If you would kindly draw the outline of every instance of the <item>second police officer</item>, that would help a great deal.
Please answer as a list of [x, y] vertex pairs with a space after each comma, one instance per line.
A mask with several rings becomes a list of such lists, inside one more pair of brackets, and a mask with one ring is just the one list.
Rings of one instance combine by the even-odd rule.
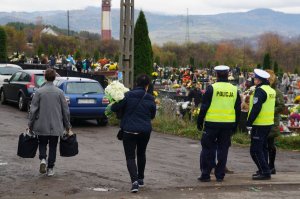
[[263, 70], [259, 69], [254, 70], [255, 75], [254, 79], [254, 83], [256, 86], [254, 93], [250, 98], [250, 102], [249, 113], [247, 122], [247, 126], [248, 130], [251, 130], [251, 140], [250, 153], [252, 158], [258, 169], [258, 170], [252, 177], [253, 180], [269, 180], [271, 177], [270, 169], [268, 165], [268, 160], [267, 139], [271, 129], [274, 123], [274, 116], [275, 106], [276, 94], [275, 90], [270, 87], [268, 79], [270, 76], [270, 74]]
[[[200, 131], [203, 129], [203, 133], [201, 141], [202, 149], [200, 157], [200, 165], [201, 175], [197, 180], [204, 182], [210, 182], [210, 175], [212, 168], [215, 168], [215, 176], [218, 182], [224, 181], [225, 173], [225, 168], [227, 161], [228, 151], [231, 144], [231, 135], [236, 130], [241, 108], [240, 106], [241, 102], [239, 93], [237, 87], [228, 82], [229, 66], [215, 66], [215, 70], [217, 78], [217, 82], [209, 86], [204, 94], [199, 116], [198, 115], [197, 127]], [[216, 150], [217, 152], [217, 163], [215, 166], [215, 162]], [[203, 127], [203, 122], [204, 124], [204, 130]]]

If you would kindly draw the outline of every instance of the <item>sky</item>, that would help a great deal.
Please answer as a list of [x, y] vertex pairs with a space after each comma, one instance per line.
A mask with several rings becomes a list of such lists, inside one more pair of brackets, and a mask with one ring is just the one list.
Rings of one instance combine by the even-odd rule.
[[[167, 14], [186, 14], [188, 9], [190, 15], [195, 14], [199, 15], [204, 14], [213, 14], [231, 12], [242, 12], [258, 8], [269, 8], [277, 11], [281, 11], [287, 13], [300, 13], [300, 0], [135, 0], [135, 8], [144, 10], [145, 11], [157, 12]], [[23, 11], [31, 12], [36, 11], [63, 10], [83, 9], [89, 6], [101, 6], [102, 0], [0, 0], [0, 12]], [[112, 0], [112, 8], [120, 8], [120, 0]]]

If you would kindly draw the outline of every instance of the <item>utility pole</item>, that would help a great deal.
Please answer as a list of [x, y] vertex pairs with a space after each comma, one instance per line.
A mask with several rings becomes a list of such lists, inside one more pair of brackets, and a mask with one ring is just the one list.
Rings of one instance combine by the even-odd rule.
[[187, 11], [186, 26], [186, 35], [185, 42], [188, 43], [190, 42], [190, 29], [189, 25], [190, 27], [189, 14], [189, 10], [187, 7]]
[[125, 86], [129, 88], [133, 88], [134, 74], [134, 0], [121, 0], [120, 9], [120, 53], [119, 64], [120, 72], [122, 72], [122, 80]]
[[67, 18], [68, 32], [68, 36], [70, 36], [70, 29], [69, 16], [70, 18], [69, 13], [69, 9], [67, 12]]

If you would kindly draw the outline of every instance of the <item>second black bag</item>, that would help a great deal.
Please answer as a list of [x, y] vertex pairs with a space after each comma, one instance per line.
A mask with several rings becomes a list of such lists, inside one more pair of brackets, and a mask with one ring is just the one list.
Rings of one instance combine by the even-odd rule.
[[75, 156], [79, 153], [78, 146], [77, 138], [76, 134], [74, 134], [70, 136], [64, 135], [64, 136], [60, 138], [60, 155], [63, 157], [71, 157]]
[[38, 141], [37, 137], [33, 135], [29, 135], [28, 133], [22, 133], [19, 137], [18, 146], [17, 155], [23, 158], [33, 158], [35, 157], [38, 146]]

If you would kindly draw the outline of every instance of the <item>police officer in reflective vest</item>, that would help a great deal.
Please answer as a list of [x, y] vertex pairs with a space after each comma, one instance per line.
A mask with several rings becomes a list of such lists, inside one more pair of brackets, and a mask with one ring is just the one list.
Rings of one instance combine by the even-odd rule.
[[[204, 182], [210, 182], [210, 172], [215, 166], [215, 176], [218, 182], [224, 181], [225, 173], [225, 169], [229, 148], [231, 144], [231, 136], [237, 127], [237, 121], [239, 117], [241, 108], [241, 102], [239, 93], [237, 87], [229, 83], [228, 80], [229, 66], [215, 66], [215, 70], [217, 77], [217, 82], [209, 86], [208, 87], [203, 97], [203, 100], [197, 122], [197, 126], [200, 131], [203, 129], [203, 133], [201, 141], [202, 149], [200, 157], [200, 165], [201, 175], [197, 180]], [[217, 150], [217, 157], [218, 163], [214, 166], [216, 152]], [[204, 119], [205, 120], [204, 129], [203, 128]]]
[[254, 83], [256, 86], [254, 93], [250, 98], [250, 104], [248, 117], [247, 124], [247, 128], [251, 133], [251, 142], [250, 153], [252, 158], [254, 162], [258, 168], [258, 170], [252, 177], [253, 180], [268, 180], [271, 178], [270, 169], [268, 165], [268, 158], [267, 139], [273, 124], [274, 124], [274, 116], [276, 95], [276, 91], [270, 87], [268, 80], [270, 74], [263, 70], [255, 69], [254, 72], [255, 74]]

